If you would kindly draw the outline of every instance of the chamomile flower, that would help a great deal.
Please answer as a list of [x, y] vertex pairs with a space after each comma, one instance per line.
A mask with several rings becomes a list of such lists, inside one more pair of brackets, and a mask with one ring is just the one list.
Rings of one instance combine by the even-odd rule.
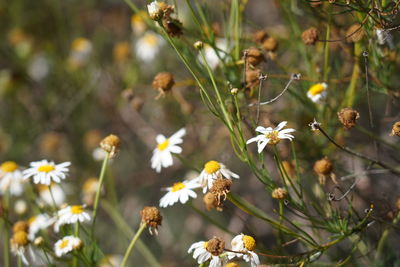
[[29, 240], [32, 241], [34, 240], [38, 232], [44, 229], [45, 229], [55, 222], [55, 218], [50, 218], [50, 216], [46, 214], [39, 214], [39, 215], [31, 217], [28, 221], [29, 226], [28, 237]]
[[[225, 39], [217, 39], [215, 44], [216, 48], [214, 49], [211, 45], [207, 44], [204, 44], [204, 57], [210, 68], [215, 69], [219, 64], [221, 62], [221, 58], [224, 58], [225, 54], [223, 51], [227, 51], [228, 47], [227, 43]], [[198, 59], [201, 63], [205, 64], [205, 63], [201, 55], [200, 54]]]
[[197, 195], [192, 189], [198, 188], [201, 186], [194, 180], [190, 181], [186, 181], [174, 183], [173, 186], [164, 189], [168, 191], [160, 200], [160, 207], [164, 208], [172, 205], [179, 201], [183, 204], [187, 202], [188, 201], [190, 197], [195, 198], [197, 197]]
[[67, 254], [72, 251], [75, 250], [79, 249], [82, 245], [83, 244], [81, 240], [77, 237], [73, 236], [65, 236], [65, 237], [57, 241], [54, 246], [54, 250], [57, 257], [60, 257]]
[[149, 63], [153, 61], [158, 53], [159, 53], [161, 47], [164, 43], [164, 41], [159, 35], [152, 32], [146, 32], [144, 35], [137, 40], [135, 47], [136, 54], [139, 59], [146, 63]]
[[228, 179], [236, 178], [237, 180], [240, 176], [236, 174], [231, 171], [222, 163], [213, 160], [206, 162], [202, 171], [197, 179], [203, 188], [203, 193], [206, 193], [208, 189], [210, 189], [217, 178], [222, 177]]
[[307, 96], [315, 103], [319, 102], [325, 98], [327, 94], [327, 90], [328, 86], [325, 82], [321, 83], [318, 83], [310, 87], [307, 93]]
[[40, 198], [40, 203], [44, 205], [45, 205], [54, 206], [52, 205], [60, 206], [64, 203], [65, 199], [65, 194], [63, 190], [60, 185], [53, 183], [50, 186], [40, 185], [37, 186]]
[[58, 232], [60, 227], [61, 226], [65, 224], [73, 224], [78, 222], [82, 223], [86, 221], [90, 221], [91, 219], [89, 213], [85, 211], [85, 207], [81, 205], [71, 205], [73, 206], [68, 206], [58, 211], [57, 215], [58, 219], [54, 227], [55, 231]]
[[156, 170], [157, 173], [161, 172], [161, 168], [165, 168], [173, 165], [173, 159], [171, 153], [179, 154], [182, 152], [182, 148], [176, 145], [183, 143], [182, 137], [186, 134], [186, 130], [183, 128], [168, 138], [161, 134], [156, 136], [157, 147], [154, 149], [152, 158], [151, 159], [151, 167]]
[[146, 24], [143, 18], [147, 16], [146, 12], [142, 11], [139, 11], [139, 12], [131, 16], [131, 28], [135, 35], [141, 35], [146, 29]]
[[50, 185], [52, 181], [60, 184], [61, 180], [66, 178], [68, 171], [69, 171], [67, 167], [70, 166], [70, 162], [66, 162], [59, 164], [45, 160], [40, 160], [42, 161], [30, 162], [30, 168], [23, 171], [23, 175], [24, 179], [31, 177], [33, 177], [33, 183], [38, 184]]
[[21, 171], [16, 163], [12, 161], [6, 161], [0, 165], [0, 194], [4, 194], [8, 190], [12, 196], [13, 195], [18, 196], [22, 194], [24, 190], [23, 181], [23, 175]]
[[225, 257], [221, 257], [218, 255], [213, 255], [210, 251], [209, 244], [211, 240], [207, 241], [200, 241], [193, 244], [191, 246], [188, 251], [190, 255], [193, 251], [193, 258], [197, 260], [198, 264], [202, 264], [210, 260], [209, 267], [222, 267], [222, 266], [226, 260], [226, 258]]
[[282, 139], [289, 139], [290, 141], [295, 137], [289, 133], [291, 133], [295, 131], [295, 130], [291, 128], [283, 129], [286, 125], [288, 121], [284, 121], [280, 123], [279, 123], [277, 127], [274, 128], [270, 127], [265, 128], [259, 125], [256, 129], [257, 132], [261, 133], [261, 134], [248, 140], [246, 143], [249, 144], [253, 142], [257, 142], [258, 148], [258, 153], [261, 153], [267, 144], [275, 145], [279, 143]]
[[240, 252], [241, 253], [228, 252], [228, 258], [231, 259], [235, 257], [242, 258], [247, 262], [251, 262], [250, 263], [252, 267], [257, 267], [260, 263], [259, 258], [257, 254], [253, 252], [256, 247], [256, 242], [253, 237], [247, 235], [241, 234], [234, 237], [231, 242], [232, 250], [236, 252]]
[[75, 39], [74, 39], [71, 45], [71, 49], [70, 54], [68, 60], [68, 62], [72, 68], [78, 68], [86, 64], [93, 49], [93, 46], [91, 41], [85, 38], [80, 37]]

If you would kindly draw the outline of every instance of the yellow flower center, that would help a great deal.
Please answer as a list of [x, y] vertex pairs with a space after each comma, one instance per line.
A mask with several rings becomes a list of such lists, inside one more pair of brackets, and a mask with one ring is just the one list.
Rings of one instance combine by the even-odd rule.
[[55, 167], [52, 165], [46, 164], [48, 165], [43, 165], [39, 167], [38, 166], [38, 171], [41, 172], [49, 173], [50, 172], [55, 170]]
[[228, 262], [230, 263], [226, 264], [226, 267], [240, 267], [237, 263], [233, 262]]
[[172, 187], [171, 191], [174, 192], [181, 190], [185, 187], [185, 184], [181, 182], [177, 182], [179, 183], [174, 183]]
[[206, 250], [207, 249], [208, 243], [209, 242], [204, 242], [203, 246]]
[[142, 23], [143, 25], [144, 21], [143, 19], [142, 16], [146, 16], [146, 13], [144, 12], [140, 12], [136, 14], [131, 17], [131, 23], [133, 24]]
[[156, 46], [158, 42], [158, 41], [157, 37], [153, 34], [146, 34], [143, 38], [144, 41], [147, 45], [152, 46]]
[[75, 205], [71, 206], [71, 213], [74, 214], [80, 214], [84, 212], [84, 208], [80, 205]]
[[158, 150], [162, 151], [166, 149], [167, 148], [169, 144], [169, 140], [167, 138], [165, 141], [159, 144], [158, 143], [157, 149], [158, 147]]
[[36, 221], [37, 216], [33, 216], [28, 219], [28, 224], [30, 225], [35, 221]]
[[78, 38], [74, 40], [72, 44], [72, 50], [80, 52], [83, 52], [89, 49], [90, 45], [90, 41], [84, 38]]
[[11, 161], [7, 161], [3, 163], [2, 163], [0, 167], [3, 172], [11, 172], [15, 171], [18, 167], [18, 166], [15, 162]]
[[29, 242], [27, 233], [23, 231], [18, 231], [13, 235], [12, 242], [18, 246], [24, 246], [28, 244]]
[[265, 137], [269, 139], [269, 144], [274, 145], [278, 144], [280, 142], [280, 138], [278, 137], [279, 133], [278, 131], [272, 131], [270, 132], [266, 134], [265, 133]]
[[326, 85], [322, 83], [318, 83], [318, 84], [313, 85], [308, 91], [309, 94], [313, 96], [317, 95], [321, 93], [325, 90], [326, 90]]
[[256, 246], [256, 242], [254, 238], [250, 236], [246, 235], [244, 235], [242, 239], [244, 244], [244, 246], [247, 250], [252, 251], [254, 250]]
[[69, 240], [65, 239], [67, 240], [62, 240], [62, 241], [59, 246], [62, 250], [63, 249], [68, 246], [69, 242]]
[[208, 174], [212, 174], [219, 170], [221, 167], [221, 165], [216, 161], [213, 160], [208, 162], [204, 165], [204, 169]]

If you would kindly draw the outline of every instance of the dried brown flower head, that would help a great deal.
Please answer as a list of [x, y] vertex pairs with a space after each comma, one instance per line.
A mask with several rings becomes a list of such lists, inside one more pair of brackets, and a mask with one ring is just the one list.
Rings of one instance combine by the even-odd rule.
[[26, 232], [28, 232], [29, 226], [29, 224], [25, 221], [18, 221], [13, 225], [12, 229], [14, 233], [21, 231]]
[[244, 53], [245, 54], [246, 62], [251, 65], [254, 66], [256, 66], [260, 64], [261, 62], [265, 61], [265, 58], [262, 52], [259, 48], [253, 47], [246, 49]]
[[251, 88], [259, 85], [260, 81], [260, 77], [262, 73], [261, 72], [259, 69], [255, 69], [247, 68], [245, 75], [246, 79], [246, 86], [247, 88]]
[[400, 121], [396, 122], [395, 122], [392, 127], [392, 130], [390, 136], [395, 136], [393, 135], [400, 136]]
[[261, 44], [269, 37], [268, 33], [264, 30], [258, 30], [260, 31], [256, 31], [253, 35], [253, 38], [255, 42]]
[[287, 190], [283, 188], [277, 188], [272, 191], [272, 198], [280, 200], [282, 200], [286, 198], [287, 198], [288, 194]]
[[355, 126], [356, 124], [356, 119], [357, 121], [360, 117], [359, 113], [355, 110], [351, 108], [344, 108], [339, 112], [337, 114], [340, 121], [346, 129], [349, 129]]
[[223, 208], [220, 202], [219, 204], [218, 201], [217, 196], [210, 192], [209, 192], [205, 194], [203, 198], [203, 202], [207, 209], [208, 210], [216, 209], [218, 211], [222, 211], [223, 209]]
[[364, 30], [360, 24], [356, 23], [356, 24], [351, 25], [346, 32], [347, 40], [350, 42], [358, 42], [362, 39], [365, 34]]
[[110, 154], [111, 159], [113, 157], [114, 157], [119, 150], [120, 146], [120, 140], [118, 136], [111, 134], [103, 139], [100, 143], [100, 147], [105, 151]]
[[335, 184], [337, 184], [336, 176], [333, 171], [333, 165], [331, 161], [331, 160], [326, 157], [323, 158], [315, 162], [313, 169], [316, 174], [318, 175], [320, 184], [324, 185], [326, 181], [326, 177], [330, 177]]
[[227, 195], [230, 191], [230, 189], [233, 183], [231, 179], [227, 179], [220, 177], [215, 180], [211, 188], [210, 187], [210, 192], [214, 194], [217, 198], [218, 202], [219, 203], [226, 200]]
[[154, 78], [152, 84], [153, 88], [159, 91], [159, 96], [157, 97], [165, 95], [165, 93], [170, 91], [174, 85], [175, 83], [174, 78], [172, 73], [168, 72], [159, 72]]
[[178, 37], [182, 35], [183, 31], [182, 30], [182, 23], [177, 19], [172, 18], [168, 16], [164, 16], [163, 20], [162, 18], [162, 23], [164, 28], [168, 34], [169, 35], [172, 37]]
[[316, 28], [314, 27], [310, 27], [310, 28], [304, 31], [301, 36], [303, 41], [306, 45], [315, 45], [318, 39], [318, 32]]
[[267, 51], [269, 52], [273, 52], [277, 50], [278, 46], [278, 43], [276, 39], [272, 37], [270, 37], [266, 39], [262, 44], [263, 48]]
[[217, 256], [221, 255], [224, 251], [225, 247], [225, 241], [218, 237], [213, 237], [213, 238], [207, 241], [205, 246], [207, 251], [211, 253], [213, 256]]
[[158, 208], [153, 206], [145, 206], [140, 212], [140, 214], [142, 218], [141, 222], [142, 224], [146, 224], [149, 228], [150, 233], [152, 234], [153, 229], [157, 235], [158, 233], [157, 229], [159, 225], [160, 227], [162, 222], [162, 217]]

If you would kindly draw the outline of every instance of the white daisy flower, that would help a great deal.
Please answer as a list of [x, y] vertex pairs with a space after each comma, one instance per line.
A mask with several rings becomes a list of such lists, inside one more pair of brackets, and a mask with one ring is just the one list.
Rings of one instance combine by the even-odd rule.
[[[226, 40], [224, 39], [217, 39], [215, 43], [216, 49], [214, 49], [211, 45], [207, 44], [204, 44], [204, 46], [203, 50], [205, 59], [207, 62], [211, 69], [215, 69], [219, 64], [221, 62], [221, 58], [225, 58], [225, 53], [221, 51], [227, 51], [228, 49], [228, 45]], [[199, 61], [204, 64], [205, 63], [200, 54], [199, 57]]]
[[164, 43], [164, 41], [160, 35], [150, 32], [146, 32], [142, 37], [137, 40], [135, 47], [136, 54], [139, 59], [146, 63], [149, 63], [153, 61], [158, 53], [159, 53], [161, 47]]
[[57, 221], [54, 226], [54, 230], [58, 233], [60, 226], [61, 226], [65, 224], [73, 224], [78, 222], [82, 223], [86, 221], [90, 221], [91, 219], [89, 213], [85, 211], [85, 207], [81, 205], [74, 205], [72, 206], [68, 206], [58, 211], [57, 216]]
[[182, 137], [186, 134], [186, 130], [183, 128], [174, 134], [169, 138], [167, 138], [163, 135], [157, 135], [156, 139], [158, 146], [153, 150], [153, 155], [151, 159], [151, 167], [158, 173], [160, 172], [162, 167], [165, 168], [173, 165], [173, 159], [171, 153], [179, 154], [182, 152], [182, 148], [176, 145], [183, 143]]
[[231, 259], [235, 257], [242, 258], [247, 262], [251, 262], [250, 263], [252, 267], [257, 267], [260, 263], [259, 258], [257, 254], [253, 252], [256, 247], [256, 242], [253, 237], [247, 235], [241, 234], [234, 237], [231, 242], [232, 250], [232, 251], [239, 252], [241, 253], [228, 252], [228, 258]]
[[199, 188], [201, 186], [194, 180], [190, 181], [186, 181], [174, 183], [173, 186], [164, 189], [168, 191], [160, 200], [160, 207], [164, 208], [170, 206], [179, 201], [183, 204], [187, 202], [189, 199], [189, 197], [196, 198], [197, 194], [191, 189]]
[[327, 90], [328, 86], [325, 82], [321, 83], [318, 83], [310, 87], [307, 93], [307, 96], [315, 103], [317, 103], [321, 101], [325, 98], [327, 94]]
[[82, 243], [82, 242], [78, 237], [72, 236], [65, 236], [65, 237], [57, 241], [54, 246], [54, 250], [57, 257], [60, 257], [67, 254], [72, 251], [81, 247]]
[[34, 184], [39, 184], [50, 185], [52, 180], [57, 183], [61, 182], [61, 180], [66, 178], [68, 171], [69, 171], [67, 167], [70, 166], [70, 162], [66, 162], [59, 164], [45, 160], [40, 160], [42, 161], [30, 162], [30, 168], [23, 171], [23, 175], [24, 179], [26, 179], [32, 176]]
[[61, 206], [65, 201], [65, 194], [63, 190], [60, 185], [53, 183], [49, 186], [42, 185], [38, 185], [38, 190], [40, 198], [40, 203], [44, 204], [45, 205], [53, 206], [54, 204], [57, 206]]
[[236, 174], [231, 171], [222, 163], [212, 160], [206, 163], [202, 171], [197, 179], [203, 188], [203, 193], [206, 193], [208, 189], [210, 189], [217, 178], [222, 177], [229, 179], [236, 178], [237, 180], [240, 176]]
[[69, 63], [71, 67], [75, 68], [80, 67], [86, 64], [93, 49], [93, 46], [91, 41], [85, 38], [80, 37], [75, 39], [74, 39], [71, 45], [70, 56], [69, 54], [68, 63]]
[[42, 230], [45, 229], [55, 222], [55, 218], [50, 218], [50, 216], [46, 214], [39, 214], [39, 215], [31, 217], [28, 221], [29, 227], [28, 238], [31, 242], [32, 241], [35, 239], [37, 233]]
[[193, 258], [197, 260], [198, 264], [202, 264], [208, 261], [209, 260], [211, 260], [209, 266], [210, 267], [222, 267], [222, 266], [225, 261], [225, 257], [215, 256], [212, 255], [207, 249], [208, 242], [203, 241], [199, 241], [191, 245], [191, 246], [188, 251], [190, 255], [193, 251]]
[[290, 133], [294, 132], [295, 130], [291, 128], [283, 129], [286, 125], [288, 121], [284, 121], [280, 123], [279, 123], [277, 127], [273, 129], [274, 128], [270, 127], [265, 128], [259, 125], [256, 129], [257, 132], [261, 133], [261, 134], [248, 140], [245, 144], [249, 144], [253, 142], [257, 142], [258, 148], [258, 153], [261, 153], [267, 144], [275, 145], [279, 143], [282, 139], [289, 139], [291, 142], [294, 137], [293, 135], [289, 134]]
[[0, 194], [4, 194], [8, 190], [12, 196], [13, 195], [18, 196], [22, 194], [24, 190], [23, 182], [23, 175], [21, 171], [16, 163], [12, 161], [5, 161], [7, 162], [3, 162], [0, 166]]
[[139, 11], [139, 12], [131, 16], [131, 26], [132, 30], [136, 36], [143, 34], [145, 31], [147, 26], [143, 18], [144, 17], [148, 16], [147, 15], [144, 11]]

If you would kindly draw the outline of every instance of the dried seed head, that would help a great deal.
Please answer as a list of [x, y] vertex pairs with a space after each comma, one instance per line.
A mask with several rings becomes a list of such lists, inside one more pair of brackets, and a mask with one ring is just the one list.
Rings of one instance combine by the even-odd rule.
[[356, 119], [357, 121], [360, 117], [359, 113], [355, 110], [351, 108], [344, 108], [339, 112], [337, 114], [338, 116], [340, 121], [346, 129], [349, 129], [355, 126], [356, 124]]
[[272, 37], [270, 37], [266, 39], [262, 44], [263, 48], [267, 51], [272, 52], [276, 51], [276, 50], [278, 47], [278, 43], [276, 39]]
[[347, 31], [346, 32], [347, 40], [350, 42], [359, 42], [363, 37], [365, 33], [361, 25], [357, 23], [349, 27]]
[[146, 224], [149, 228], [151, 233], [152, 229], [154, 229], [157, 235], [157, 227], [160, 226], [161, 226], [162, 221], [162, 217], [157, 207], [151, 206], [146, 206], [141, 210], [140, 214], [142, 218], [141, 222], [142, 224]]
[[168, 72], [160, 72], [155, 76], [153, 81], [152, 84], [153, 88], [159, 90], [160, 94], [165, 94], [165, 93], [170, 91], [174, 85], [175, 83], [174, 78], [172, 73]]
[[303, 32], [301, 36], [303, 41], [306, 45], [315, 45], [318, 39], [318, 32], [316, 28], [315, 27], [311, 27]]
[[395, 136], [393, 135], [400, 136], [400, 121], [396, 122], [395, 122], [392, 127], [392, 130], [390, 136]]
[[255, 42], [261, 44], [269, 37], [266, 31], [264, 30], [259, 30], [254, 33], [253, 38]]
[[120, 146], [120, 140], [118, 136], [111, 134], [103, 139], [100, 143], [100, 147], [105, 151], [110, 154], [111, 159], [113, 157], [114, 157], [119, 150]]
[[221, 255], [224, 251], [225, 245], [225, 243], [221, 238], [217, 237], [213, 237], [213, 238], [207, 241], [206, 244], [206, 250], [212, 254], [213, 256], [217, 256]]
[[253, 66], [256, 66], [259, 65], [263, 60], [264, 62], [265, 58], [260, 49], [255, 47], [252, 47], [245, 50], [245, 55], [247, 63]]
[[203, 202], [207, 209], [208, 210], [217, 209], [215, 210], [221, 211], [223, 210], [222, 207], [221, 203], [218, 203], [218, 200], [216, 195], [210, 192], [209, 192], [203, 196]]
[[329, 175], [333, 170], [333, 165], [331, 161], [331, 160], [326, 157], [323, 158], [315, 162], [313, 169], [317, 174], [325, 175]]
[[163, 26], [167, 33], [172, 37], [181, 36], [183, 32], [182, 29], [182, 23], [177, 19], [172, 18], [168, 16], [164, 16], [163, 20], [162, 21]]
[[14, 233], [21, 231], [26, 232], [28, 232], [29, 226], [29, 224], [25, 221], [18, 221], [13, 225], [12, 229]]
[[260, 81], [259, 77], [261, 76], [261, 71], [258, 69], [252, 69], [248, 68], [246, 71], [245, 75], [246, 79], [246, 86], [247, 88], [251, 88], [259, 85]]
[[225, 199], [226, 197], [226, 196], [230, 191], [230, 189], [233, 183], [231, 179], [226, 179], [221, 177], [217, 179], [216, 179], [213, 184], [211, 188], [210, 187], [210, 192], [217, 196], [218, 198], [222, 196], [224, 196]]
[[272, 191], [272, 198], [282, 200], [286, 198], [287, 198], [288, 194], [287, 190], [283, 188], [277, 188]]
[[27, 245], [28, 245], [29, 241], [27, 232], [23, 231], [19, 231], [14, 233], [10, 241], [12, 246], [17, 247], [23, 247]]

